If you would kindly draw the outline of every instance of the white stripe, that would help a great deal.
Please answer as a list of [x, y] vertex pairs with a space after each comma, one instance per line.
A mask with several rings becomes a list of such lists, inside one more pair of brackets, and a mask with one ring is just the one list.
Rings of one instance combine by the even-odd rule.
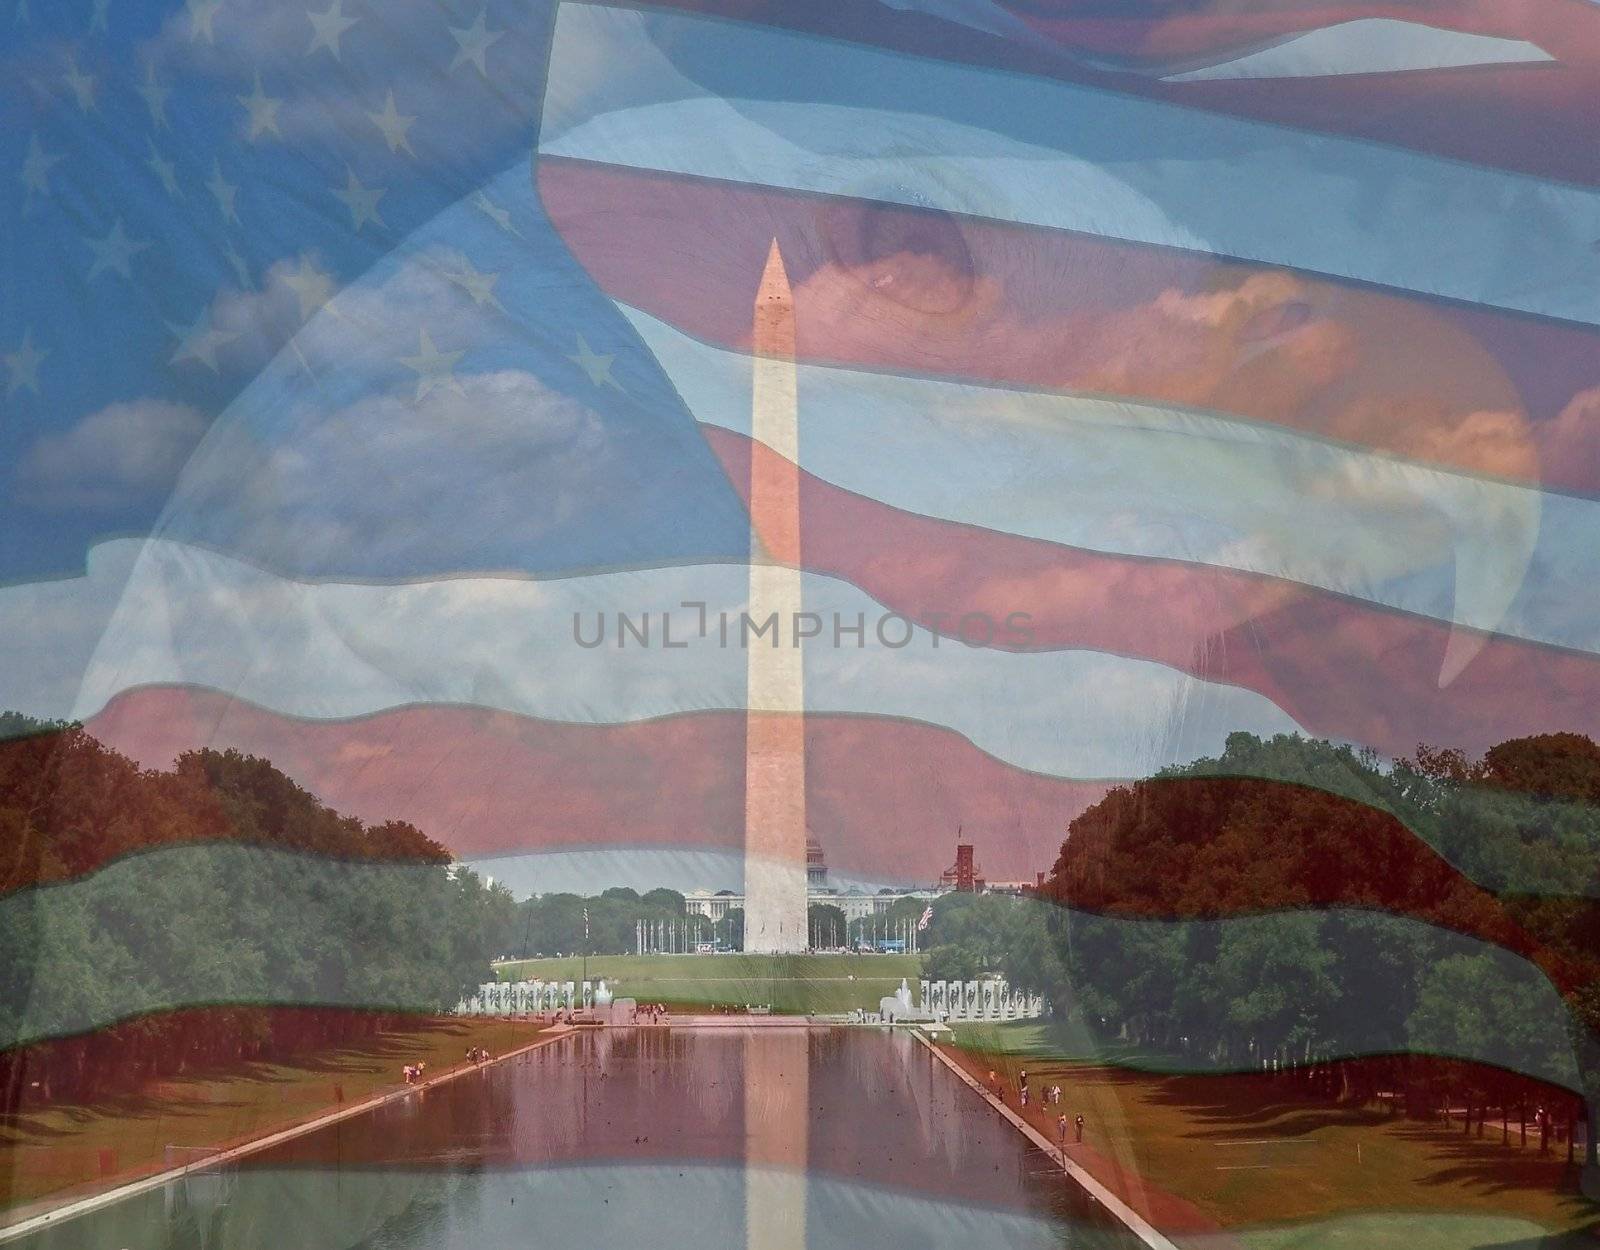
[[1177, 82], [1217, 80], [1295, 78], [1397, 72], [1554, 61], [1550, 54], [1531, 42], [1436, 28], [1415, 22], [1383, 18], [1369, 18], [1344, 22], [1298, 34], [1268, 46], [1215, 64], [1166, 75], [1164, 81]]
[[[541, 132], [541, 153], [809, 192], [861, 197], [1233, 256], [1512, 309], [1600, 324], [1600, 192], [1362, 142], [1208, 114], [1053, 81], [900, 55], [741, 23], [571, 4], [559, 10]], [[661, 52], [668, 46], [693, 77]]]
[[882, 0], [888, 7], [920, 12], [1030, 46], [1072, 62], [1110, 71], [1164, 77], [1170, 82], [1226, 78], [1314, 77], [1551, 61], [1556, 58], [1528, 41], [1442, 29], [1395, 18], [1364, 18], [1301, 31], [1272, 40], [1253, 39], [1250, 51], [1240, 52], [1237, 36], [1230, 47], [1215, 49], [1209, 58], [1199, 53], [1161, 63], [1095, 54], [1043, 35], [992, 0]]
[[[1110, 553], [1198, 562], [1279, 577], [1477, 629], [1600, 651], [1600, 620], [1593, 611], [1593, 587], [1600, 584], [1600, 504], [1424, 466], [1282, 429], [1151, 404], [998, 388], [816, 365], [799, 367], [800, 465], [830, 483], [917, 514]], [[749, 435], [750, 360], [741, 353], [705, 345], [639, 310], [623, 308], [699, 421]]]
[[[215, 689], [286, 715], [343, 718], [415, 703], [473, 704], [566, 723], [615, 724], [702, 710], [743, 709], [746, 665], [739, 620], [748, 590], [744, 565], [696, 566], [542, 581], [481, 578], [389, 585], [289, 581], [218, 554], [155, 539], [144, 546], [114, 617], [88, 668], [74, 716], [90, 718], [120, 691], [144, 684], [187, 683]], [[896, 716], [952, 728], [998, 759], [1044, 773], [1074, 777], [1131, 776], [1220, 751], [1230, 730], [1269, 734], [1296, 731], [1295, 723], [1260, 694], [1200, 680], [1149, 661], [1085, 651], [1017, 652], [967, 646], [914, 627], [846, 583], [810, 573], [802, 579], [806, 609], [822, 618], [823, 635], [804, 644], [807, 711]], [[648, 611], [652, 622], [648, 648], [617, 632], [619, 612], [638, 624]], [[607, 645], [590, 650], [574, 640], [575, 614], [586, 640], [604, 619]], [[699, 610], [684, 603], [706, 603], [707, 636], [696, 634]], [[664, 646], [661, 613], [671, 611], [671, 647]], [[784, 622], [782, 645], [791, 645], [792, 629]]]

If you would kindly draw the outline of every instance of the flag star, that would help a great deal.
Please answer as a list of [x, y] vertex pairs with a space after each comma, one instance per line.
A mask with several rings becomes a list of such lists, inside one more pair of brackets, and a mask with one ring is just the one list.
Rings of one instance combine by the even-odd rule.
[[281, 98], [268, 97], [264, 92], [259, 71], [254, 75], [254, 89], [250, 95], [236, 97], [248, 112], [249, 132], [248, 137], [252, 142], [266, 132], [281, 137], [276, 113], [283, 103]]
[[220, 162], [214, 158], [212, 177], [205, 184], [216, 200], [220, 211], [225, 221], [239, 222], [235, 202], [239, 188], [237, 184], [230, 184], [224, 177], [220, 168]]
[[326, 12], [316, 13], [308, 10], [306, 16], [314, 28], [312, 39], [307, 51], [308, 57], [319, 48], [326, 48], [339, 60], [341, 53], [340, 40], [344, 32], [354, 25], [358, 19], [346, 17], [342, 11], [343, 0], [333, 0]]
[[21, 175], [22, 184], [30, 197], [35, 194], [47, 197], [50, 193], [48, 178], [52, 167], [64, 159], [64, 155], [45, 152], [35, 132], [31, 137], [28, 152], [24, 160]]
[[124, 233], [122, 220], [119, 216], [107, 236], [100, 240], [85, 240], [95, 255], [88, 277], [90, 281], [106, 270], [113, 270], [125, 278], [132, 278], [130, 262], [132, 257], [152, 246], [150, 240], [132, 240]]
[[358, 231], [370, 220], [381, 226], [385, 225], [377, 210], [377, 203], [386, 192], [383, 188], [369, 188], [362, 185], [351, 170], [347, 166], [347, 184], [344, 190], [334, 192], [335, 196], [345, 203], [352, 216], [353, 228]]
[[233, 332], [219, 330], [212, 326], [210, 307], [205, 307], [200, 313], [193, 324], [186, 328], [167, 322], [167, 328], [179, 341], [179, 345], [168, 363], [175, 365], [191, 359], [201, 362], [215, 372], [219, 372], [216, 354], [217, 348], [239, 337]]
[[415, 115], [400, 115], [397, 111], [393, 92], [389, 91], [387, 96], [385, 108], [382, 112], [373, 112], [367, 114], [383, 135], [391, 154], [403, 150], [409, 155], [416, 157], [408, 139], [408, 131], [416, 120]]
[[93, 0], [92, 13], [89, 29], [91, 33], [108, 33], [108, 13], [110, 0]]
[[465, 353], [464, 349], [451, 352], [439, 352], [425, 327], [419, 333], [419, 353], [415, 356], [399, 358], [399, 362], [418, 374], [418, 379], [415, 401], [420, 401], [435, 389], [448, 388], [460, 392], [461, 388], [453, 373], [454, 367]]
[[153, 124], [158, 128], [165, 128], [168, 124], [166, 113], [166, 102], [171, 92], [171, 88], [161, 84], [156, 80], [153, 65], [147, 67], [145, 82], [136, 89], [146, 103], [150, 111]]
[[480, 74], [487, 77], [486, 52], [505, 32], [488, 30], [485, 25], [485, 11], [481, 10], [471, 27], [463, 28], [449, 28], [458, 45], [458, 50], [450, 66], [450, 70], [454, 71], [467, 62], [474, 64]]
[[145, 164], [153, 171], [168, 195], [173, 198], [183, 198], [177, 181], [174, 162], [163, 158], [153, 139], [146, 137], [150, 154]]
[[579, 349], [578, 353], [566, 356], [572, 361], [588, 376], [591, 383], [597, 387], [609, 384], [619, 391], [623, 389], [612, 376], [611, 371], [614, 355], [593, 353], [583, 336], [578, 333], [577, 338]]
[[63, 79], [74, 95], [81, 111], [86, 113], [93, 110], [95, 106], [96, 78], [82, 72], [78, 67], [75, 55], [69, 55], [67, 59], [67, 70], [63, 75]]
[[484, 192], [479, 191], [472, 197], [472, 203], [502, 230], [517, 237], [522, 238], [521, 232], [512, 225], [509, 211], [493, 203]]
[[197, 42], [203, 39], [208, 42], [215, 42], [213, 22], [218, 11], [222, 8], [223, 0], [186, 0], [189, 19], [191, 40]]
[[461, 269], [446, 275], [449, 280], [467, 293], [479, 307], [490, 306], [504, 311], [498, 299], [493, 293], [493, 289], [501, 276], [497, 273], [478, 271], [469, 260], [463, 258]]
[[317, 311], [329, 302], [334, 292], [334, 285], [330, 275], [321, 271], [309, 257], [301, 255], [297, 272], [283, 274], [283, 281], [296, 296], [302, 322], [306, 321]]
[[8, 397], [23, 387], [32, 390], [36, 395], [40, 393], [38, 374], [39, 366], [49, 353], [36, 349], [33, 343], [31, 329], [26, 329], [22, 341], [17, 350], [0, 356], [8, 371], [7, 392]]

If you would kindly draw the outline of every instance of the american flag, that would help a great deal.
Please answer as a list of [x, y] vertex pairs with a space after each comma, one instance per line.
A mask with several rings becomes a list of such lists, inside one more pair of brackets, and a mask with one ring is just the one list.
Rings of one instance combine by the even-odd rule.
[[[1316, 4], [939, 0], [575, 3], [568, 0], [99, 0], [18, 4], [5, 40], [1, 449], [9, 468], [0, 533], [0, 708], [83, 720], [97, 737], [153, 768], [196, 746], [236, 747], [271, 759], [333, 807], [376, 821], [401, 814], [501, 879], [542, 887], [736, 880], [744, 846], [747, 651], [718, 638], [747, 600], [752, 465], [771, 454], [751, 426], [752, 300], [775, 243], [794, 296], [803, 597], [822, 632], [804, 646], [807, 819], [838, 874], [870, 884], [937, 880], [955, 827], [980, 828], [991, 875], [1024, 880], [1056, 859], [1065, 825], [1119, 782], [1223, 751], [1230, 734], [1306, 734], [1394, 758], [1425, 742], [1469, 750], [1552, 729], [1600, 736], [1600, 147], [1584, 140], [1600, 81], [1600, 9], [1587, 1]], [[1492, 888], [1538, 894], [1548, 883], [1515, 867]]]
[[933, 910], [931, 904], [925, 908], [918, 921], [917, 928], [919, 932], [927, 929], [933, 918]]

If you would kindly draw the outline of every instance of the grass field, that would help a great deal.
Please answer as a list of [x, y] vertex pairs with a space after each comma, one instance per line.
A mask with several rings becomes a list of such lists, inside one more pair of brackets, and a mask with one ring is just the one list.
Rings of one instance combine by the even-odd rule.
[[129, 1095], [88, 1104], [52, 1103], [0, 1118], [0, 1210], [85, 1187], [98, 1187], [161, 1169], [167, 1145], [222, 1147], [305, 1121], [348, 1104], [402, 1084], [401, 1067], [422, 1060], [434, 1075], [461, 1064], [468, 1046], [479, 1045], [496, 1055], [534, 1039], [540, 1028], [530, 1023], [475, 1019], [440, 1019], [380, 1034], [354, 1045], [280, 1063], [247, 1063], [187, 1078], [161, 1081]]
[[[970, 1056], [967, 1067], [981, 1077], [992, 1068], [1008, 1079], [1025, 1066], [1033, 1089], [1060, 1083], [1065, 1113], [1085, 1116], [1085, 1143], [1110, 1172], [1120, 1166], [1184, 1201], [1251, 1250], [1314, 1246], [1409, 1250], [1502, 1246], [1595, 1247], [1600, 1229], [1600, 1209], [1566, 1187], [1565, 1147], [1541, 1157], [1535, 1137], [1525, 1150], [1511, 1125], [1511, 1145], [1502, 1148], [1495, 1125], [1482, 1139], [1368, 1108], [1325, 1103], [1286, 1085], [1263, 1085], [1257, 1077], [1181, 1075], [1119, 1066], [1141, 1057], [1120, 1053], [1115, 1067], [1080, 1034], [1045, 1022], [958, 1025], [955, 1044]], [[1048, 1131], [1050, 1116], [1033, 1115]]]
[[[781, 956], [726, 954], [722, 955], [589, 956], [587, 967], [590, 980], [604, 978], [615, 995], [679, 1006], [734, 1005], [769, 1005], [774, 1012], [794, 1014], [846, 1012], [856, 1008], [876, 1009], [881, 998], [896, 992], [903, 977], [909, 980], [915, 997], [922, 956], [882, 954]], [[500, 980], [579, 980], [584, 964], [579, 956], [519, 961], [498, 966]]]

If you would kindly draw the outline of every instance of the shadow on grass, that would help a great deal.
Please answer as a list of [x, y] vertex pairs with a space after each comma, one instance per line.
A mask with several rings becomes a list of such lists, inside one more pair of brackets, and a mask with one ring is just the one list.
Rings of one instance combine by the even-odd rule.
[[[445, 1019], [422, 1019], [397, 1025], [398, 1032], [381, 1033], [325, 1051], [311, 1050], [290, 1053], [277, 1060], [247, 1059], [212, 1065], [177, 1075], [145, 1080], [137, 1090], [104, 1095], [83, 1103], [51, 1102], [0, 1114], [0, 1148], [35, 1146], [75, 1134], [74, 1126], [99, 1120], [140, 1120], [193, 1117], [220, 1108], [242, 1109], [255, 1104], [251, 1098], [218, 1099], [203, 1095], [210, 1084], [246, 1084], [262, 1087], [290, 1087], [311, 1076], [348, 1077], [388, 1070], [414, 1053], [419, 1035], [463, 1036], [469, 1031], [461, 1022]], [[63, 1126], [53, 1126], [39, 1118], [45, 1111], [68, 1122]]]
[[[1336, 1207], [1360, 1193], [1373, 1198], [1386, 1188], [1405, 1201], [1404, 1187], [1428, 1209], [1448, 1210], [1452, 1191], [1466, 1202], [1532, 1218], [1539, 1208], [1555, 1227], [1578, 1225], [1579, 1229], [1515, 1245], [1600, 1248], [1599, 1209], [1579, 1197], [1563, 1148], [1541, 1157], [1535, 1145], [1523, 1148], [1515, 1129], [1505, 1146], [1495, 1128], [1481, 1138], [1436, 1123], [1402, 1119], [1377, 1106], [1336, 1102], [1323, 1092], [1290, 1079], [1255, 1073], [1211, 1075], [1171, 1071], [1188, 1065], [1175, 1057], [1093, 1040], [1080, 1028], [1044, 1023], [965, 1025], [957, 1035], [961, 1046], [1016, 1067], [1025, 1066], [1038, 1081], [1093, 1086], [1122, 1107], [1128, 1126], [1161, 1124], [1157, 1131], [1190, 1152], [1235, 1141], [1253, 1152], [1230, 1183], [1245, 1185], [1269, 1166], [1275, 1174], [1316, 1169], [1315, 1185]], [[1358, 1149], [1362, 1145], [1409, 1155], [1404, 1180], [1360, 1168]], [[1274, 1143], [1306, 1143], [1307, 1156], [1270, 1154]], [[1225, 1191], [1205, 1191], [1226, 1209]], [[1127, 1148], [1141, 1155], [1144, 1143], [1129, 1140]]]

